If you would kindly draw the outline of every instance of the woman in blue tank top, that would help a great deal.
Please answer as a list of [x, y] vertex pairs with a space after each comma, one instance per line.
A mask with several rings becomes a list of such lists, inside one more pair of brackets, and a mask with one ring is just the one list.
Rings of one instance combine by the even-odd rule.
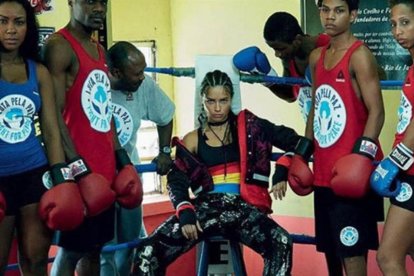
[[[46, 68], [36, 61], [38, 53], [38, 29], [33, 9], [28, 0], [0, 0], [0, 276], [5, 271], [13, 239], [16, 232], [19, 249], [19, 263], [22, 274], [27, 275], [47, 275], [47, 261], [49, 248], [51, 244], [52, 233], [41, 219], [38, 212], [40, 198], [47, 190], [43, 180], [49, 164], [53, 165], [65, 161], [57, 122], [51, 78]], [[44, 145], [36, 135], [37, 129], [41, 130]], [[38, 116], [40, 125], [34, 122]]]

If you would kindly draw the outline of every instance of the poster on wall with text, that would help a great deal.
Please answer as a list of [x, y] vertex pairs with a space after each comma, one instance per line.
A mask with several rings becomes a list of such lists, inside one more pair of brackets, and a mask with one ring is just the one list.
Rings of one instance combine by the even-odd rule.
[[[383, 69], [386, 75], [386, 79], [391, 80], [403, 80], [409, 67], [412, 63], [410, 56], [407, 50], [401, 47], [392, 36], [389, 15], [390, 17], [390, 8], [387, 0], [379, 0], [375, 1], [367, 0], [361, 0], [359, 6], [358, 15], [352, 27], [352, 31], [355, 36], [366, 44], [371, 50], [376, 58], [378, 63]], [[319, 17], [319, 11], [314, 0], [301, 0], [302, 22], [303, 29], [306, 34], [314, 35], [323, 31]]]
[[50, 11], [52, 10], [52, 6], [51, 1], [53, 0], [28, 0], [33, 8], [35, 9], [35, 13], [38, 14], [40, 14], [46, 11]]

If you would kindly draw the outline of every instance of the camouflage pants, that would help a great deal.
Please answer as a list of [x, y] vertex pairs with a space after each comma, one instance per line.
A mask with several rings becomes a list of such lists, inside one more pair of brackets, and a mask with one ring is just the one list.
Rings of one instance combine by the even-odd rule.
[[187, 240], [182, 234], [178, 220], [175, 216], [170, 217], [155, 230], [137, 249], [133, 275], [141, 275], [152, 276], [165, 275], [166, 267], [182, 254], [189, 250], [204, 238], [209, 236], [220, 235], [234, 239], [249, 247], [261, 255], [264, 260], [264, 268], [263, 275], [271, 276], [282, 275], [290, 275], [292, 252], [292, 241], [289, 233], [268, 216], [245, 202], [238, 195], [222, 194], [206, 194], [195, 199], [194, 203], [198, 220], [203, 230], [196, 241]]

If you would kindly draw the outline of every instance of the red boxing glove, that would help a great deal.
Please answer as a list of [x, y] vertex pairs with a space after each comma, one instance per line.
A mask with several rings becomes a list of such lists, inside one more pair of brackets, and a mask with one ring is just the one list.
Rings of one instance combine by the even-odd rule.
[[82, 198], [72, 176], [68, 167], [63, 163], [52, 165], [50, 171], [50, 175], [52, 179], [53, 187], [44, 194], [41, 199], [39, 205], [39, 212], [40, 216], [45, 222], [50, 229], [55, 230], [66, 231], [75, 229], [83, 222], [85, 209]]
[[296, 194], [302, 196], [310, 194], [313, 190], [314, 178], [313, 173], [310, 169], [307, 161], [313, 153], [313, 141], [303, 136], [299, 141], [295, 149], [295, 154], [292, 159], [288, 174], [288, 181], [291, 188]]
[[366, 137], [361, 137], [356, 142], [352, 153], [341, 158], [336, 162], [332, 170], [331, 188], [336, 195], [339, 196], [349, 198], [360, 198], [366, 195], [366, 194], [370, 188], [370, 176], [374, 169], [373, 160], [374, 159], [378, 148], [374, 140]]
[[6, 202], [4, 197], [2, 193], [0, 191], [0, 222], [2, 221], [5, 216], [6, 208]]
[[294, 155], [292, 159], [288, 175], [288, 181], [292, 190], [298, 195], [303, 196], [310, 194], [313, 190], [314, 176], [307, 163], [300, 155]]
[[78, 184], [79, 190], [87, 209], [87, 216], [95, 216], [110, 208], [115, 200], [115, 194], [111, 187], [111, 183], [103, 176], [99, 174], [91, 172], [91, 171], [85, 162], [82, 158], [78, 157], [69, 164], [70, 169]]
[[142, 203], [143, 197], [143, 189], [141, 181], [139, 176], [135, 168], [132, 164], [129, 157], [124, 149], [120, 149], [115, 152], [117, 162], [117, 166], [119, 169], [118, 175], [117, 175], [113, 184], [113, 188], [116, 194], [116, 200], [122, 207], [130, 209], [137, 207]]

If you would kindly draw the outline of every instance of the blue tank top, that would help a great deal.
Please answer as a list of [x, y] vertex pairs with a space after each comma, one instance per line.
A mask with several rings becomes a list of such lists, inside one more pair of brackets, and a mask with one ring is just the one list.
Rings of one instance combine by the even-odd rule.
[[0, 176], [7, 176], [21, 173], [47, 164], [47, 160], [44, 149], [35, 134], [35, 130], [34, 119], [40, 109], [41, 103], [40, 90], [39, 92], [36, 70], [36, 63], [31, 60], [27, 60], [28, 74], [28, 78], [27, 82], [18, 84], [4, 81], [0, 79], [0, 161]]

